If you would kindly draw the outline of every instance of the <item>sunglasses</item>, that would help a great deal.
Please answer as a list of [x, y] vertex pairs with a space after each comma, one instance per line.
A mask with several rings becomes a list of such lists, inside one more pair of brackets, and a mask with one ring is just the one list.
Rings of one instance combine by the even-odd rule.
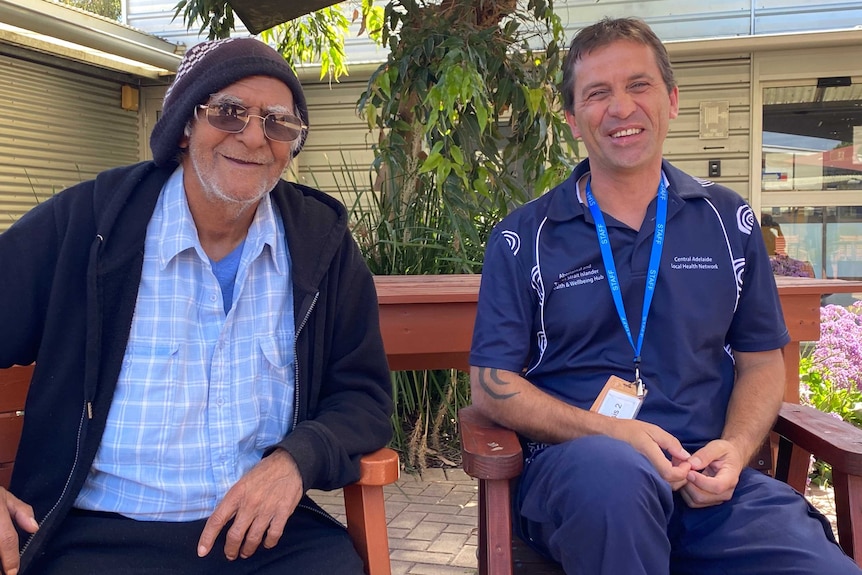
[[232, 133], [240, 133], [245, 129], [252, 117], [262, 119], [264, 135], [270, 140], [284, 142], [292, 142], [300, 136], [303, 130], [308, 128], [301, 120], [292, 114], [284, 113], [272, 113], [262, 116], [248, 113], [248, 109], [241, 105], [229, 103], [221, 104], [199, 104], [195, 110], [195, 117], [199, 119], [198, 110], [205, 110], [205, 116], [209, 125], [221, 131]]

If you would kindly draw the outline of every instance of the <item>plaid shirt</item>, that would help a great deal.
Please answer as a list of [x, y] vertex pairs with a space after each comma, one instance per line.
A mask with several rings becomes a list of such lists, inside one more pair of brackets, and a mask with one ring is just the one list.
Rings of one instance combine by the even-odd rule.
[[236, 277], [233, 305], [225, 315], [220, 287], [200, 242], [189, 210], [182, 181], [182, 167], [167, 180], [147, 229], [142, 278], [125, 356], [101, 444], [85, 484], [74, 505], [78, 508], [118, 513], [137, 520], [188, 521], [208, 517], [230, 487], [260, 460], [265, 449], [279, 441], [289, 430], [294, 410], [295, 372], [293, 302], [290, 263], [282, 221], [268, 195], [262, 199], [249, 229]]

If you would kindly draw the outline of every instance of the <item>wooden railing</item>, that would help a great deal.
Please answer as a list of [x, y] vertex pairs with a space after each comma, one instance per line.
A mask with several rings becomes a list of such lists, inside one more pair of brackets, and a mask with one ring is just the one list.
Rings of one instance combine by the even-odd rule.
[[[443, 276], [379, 276], [375, 278], [380, 306], [381, 328], [391, 370], [456, 368], [466, 370], [469, 365], [468, 358], [474, 324], [480, 279], [480, 275], [447, 275]], [[862, 282], [803, 278], [777, 277], [777, 285], [791, 340], [785, 348], [786, 382], [785, 401], [799, 403], [799, 355], [801, 342], [818, 340], [820, 336], [820, 308], [821, 296], [826, 294], [862, 292]]]

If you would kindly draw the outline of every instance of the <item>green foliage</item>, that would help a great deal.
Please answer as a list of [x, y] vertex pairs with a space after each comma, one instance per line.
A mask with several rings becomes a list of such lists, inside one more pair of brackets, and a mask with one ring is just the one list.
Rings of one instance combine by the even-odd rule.
[[98, 15], [115, 20], [120, 20], [122, 14], [122, 10], [120, 0], [60, 0], [62, 3], [79, 8]]
[[182, 12], [183, 20], [189, 29], [198, 21], [202, 23], [197, 34], [201, 34], [208, 29], [207, 39], [211, 40], [229, 37], [231, 32], [235, 27], [235, 21], [232, 7], [224, 0], [182, 0], [175, 6], [174, 19]]
[[[410, 194], [402, 187], [392, 187], [389, 182], [383, 182], [381, 193], [376, 192], [373, 185], [380, 180], [368, 167], [351, 164], [342, 156], [336, 165], [330, 163], [329, 172], [334, 175], [338, 194], [350, 213], [353, 234], [372, 272], [381, 276], [397, 270], [412, 274], [438, 274], [471, 272], [480, 266], [483, 246], [461, 239], [488, 225], [480, 215], [453, 209], [440, 201], [440, 196], [434, 193]], [[393, 372], [392, 376], [395, 411], [393, 417], [394, 436], [392, 446], [403, 454], [402, 460], [411, 468], [422, 468], [429, 465], [450, 464], [457, 456], [456, 414], [459, 408], [469, 403], [469, 382], [466, 374], [448, 371]], [[320, 187], [311, 173], [311, 184]]]
[[803, 398], [806, 403], [813, 406], [822, 411], [833, 414], [857, 426], [862, 427], [862, 412], [860, 408], [862, 404], [862, 392], [855, 388], [841, 388], [833, 384], [828, 371], [817, 369], [811, 357], [801, 357], [800, 362], [800, 382], [804, 387]]
[[[531, 0], [521, 9], [514, 1], [488, 2], [450, 0], [437, 4], [422, 4], [409, 0], [394, 0], [385, 8], [385, 25], [382, 37], [391, 50], [387, 61], [373, 75], [358, 105], [370, 128], [379, 132], [375, 166], [383, 178], [412, 194], [436, 194], [453, 209], [484, 215], [485, 223], [495, 223], [512, 208], [551, 188], [568, 174], [573, 140], [561, 114], [555, 86], [560, 80], [562, 27], [550, 4], [540, 0]], [[483, 242], [481, 229], [471, 239]]]
[[320, 79], [327, 77], [337, 79], [341, 76], [347, 74], [344, 49], [344, 39], [350, 23], [339, 6], [335, 5], [312, 13], [303, 17], [292, 20], [261, 33], [262, 40], [275, 46], [289, 62], [320, 62], [321, 66]]
[[[353, 8], [349, 19], [344, 11], [351, 9], [348, 3], [336, 4], [308, 14], [262, 32], [261, 39], [274, 46], [293, 65], [304, 63], [319, 63], [321, 67], [320, 78], [328, 77], [336, 81], [348, 72], [344, 47], [344, 39], [348, 33], [350, 22], [361, 19], [362, 29], [373, 40], [380, 42], [384, 8], [373, 5], [373, 0], [361, 0], [359, 7]], [[184, 22], [190, 30], [196, 23], [200, 23], [198, 34], [206, 33], [209, 40], [229, 37], [236, 24], [232, 7], [224, 0], [181, 0], [175, 7], [174, 19], [182, 13]]]

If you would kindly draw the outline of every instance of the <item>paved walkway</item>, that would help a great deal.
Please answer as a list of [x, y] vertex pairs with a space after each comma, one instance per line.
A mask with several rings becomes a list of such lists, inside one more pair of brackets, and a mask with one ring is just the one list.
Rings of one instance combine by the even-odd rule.
[[[404, 473], [398, 482], [384, 488], [393, 575], [459, 575], [476, 573], [477, 525], [477, 483], [459, 469], [428, 469], [420, 477]], [[336, 518], [344, 522], [343, 499], [340, 490], [331, 492], [311, 491], [310, 496]]]
[[[428, 469], [421, 477], [405, 473], [397, 483], [384, 487], [393, 575], [460, 575], [476, 573], [477, 525], [477, 483], [459, 469]], [[340, 490], [331, 492], [310, 491], [312, 498], [340, 521], [345, 521], [342, 495]], [[832, 490], [813, 487], [807, 493], [809, 501], [830, 519], [835, 531], [834, 500]]]

